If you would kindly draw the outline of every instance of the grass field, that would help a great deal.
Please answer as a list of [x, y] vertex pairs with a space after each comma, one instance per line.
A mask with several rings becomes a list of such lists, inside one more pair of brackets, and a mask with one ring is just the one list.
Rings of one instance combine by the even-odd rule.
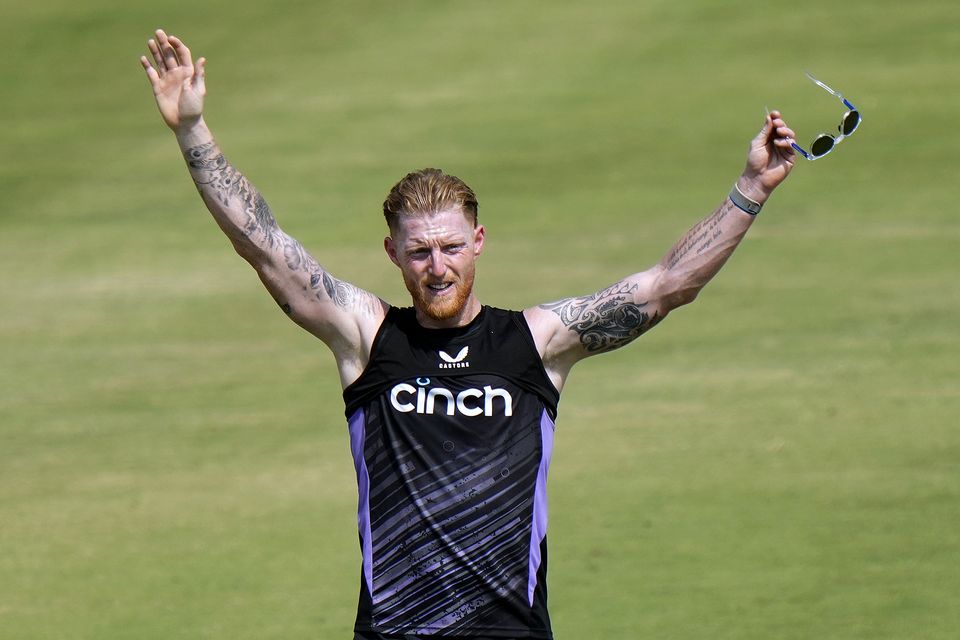
[[208, 121], [231, 160], [260, 187], [282, 224], [336, 274], [399, 304], [407, 298], [398, 275], [382, 254], [380, 204], [390, 186], [409, 169], [437, 165], [466, 179], [478, 193], [489, 240], [477, 283], [484, 303], [517, 307], [594, 290], [657, 261], [679, 235], [721, 201], [742, 167], [747, 142], [762, 122], [764, 106], [781, 109], [803, 141], [836, 126], [843, 108], [802, 76], [806, 68], [848, 95], [865, 117], [860, 131], [822, 162], [802, 163], [767, 206], [735, 257], [699, 298], [630, 348], [580, 364], [563, 396], [551, 482], [550, 599], [557, 639], [948, 639], [960, 629], [960, 305], [956, 167], [960, 5], [944, 0], [771, 3], [656, 2], [187, 2], [3, 2], [1, 72], [4, 114], [0, 144], [0, 639], [349, 638], [359, 579], [355, 485], [334, 363], [321, 344], [287, 321], [208, 218], [156, 109], [137, 60], [152, 29], [162, 25], [208, 58]]

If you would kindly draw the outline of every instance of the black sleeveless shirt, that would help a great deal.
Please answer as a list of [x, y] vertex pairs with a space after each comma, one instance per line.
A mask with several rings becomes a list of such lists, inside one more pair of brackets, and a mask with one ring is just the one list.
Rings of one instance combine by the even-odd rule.
[[363, 565], [356, 631], [434, 636], [476, 636], [548, 639], [552, 637], [546, 606], [546, 484], [559, 394], [546, 373], [522, 313], [485, 307], [468, 326], [451, 329], [425, 329], [417, 323], [414, 309], [390, 309], [375, 339], [369, 364], [359, 378], [343, 391], [360, 496], [358, 518]]

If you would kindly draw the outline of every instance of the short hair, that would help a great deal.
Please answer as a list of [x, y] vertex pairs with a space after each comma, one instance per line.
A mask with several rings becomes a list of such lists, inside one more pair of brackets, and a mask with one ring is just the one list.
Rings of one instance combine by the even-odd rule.
[[421, 170], [409, 173], [392, 188], [383, 204], [384, 215], [391, 232], [396, 231], [398, 218], [402, 215], [423, 216], [440, 212], [457, 206], [468, 219], [476, 226], [478, 217], [478, 202], [473, 190], [461, 179], [434, 168], [426, 168]]

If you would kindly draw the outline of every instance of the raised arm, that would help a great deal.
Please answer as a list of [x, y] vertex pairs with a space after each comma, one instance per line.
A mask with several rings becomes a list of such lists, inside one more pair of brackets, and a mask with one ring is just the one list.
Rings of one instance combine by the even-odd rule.
[[[524, 312], [548, 372], [558, 389], [562, 386], [572, 366], [585, 357], [614, 350], [629, 343], [653, 327], [677, 307], [691, 302], [721, 268], [742, 240], [756, 216], [743, 210], [728, 196], [715, 211], [688, 231], [657, 264], [590, 295], [570, 298], [528, 309]], [[776, 110], [768, 116], [761, 131], [751, 142], [745, 169], [735, 186], [746, 199], [762, 205], [794, 166], [795, 156], [790, 144], [794, 135]]]
[[258, 190], [224, 156], [203, 119], [205, 88], [205, 58], [200, 58], [194, 66], [190, 51], [183, 42], [158, 30], [148, 45], [154, 64], [144, 56], [141, 61], [152, 87], [161, 115], [176, 137], [193, 180], [206, 206], [237, 252], [254, 267], [264, 285], [284, 312], [300, 325], [324, 341], [336, 355], [343, 385], [348, 384], [359, 375], [366, 363], [373, 338], [385, 314], [386, 304], [377, 297], [330, 275], [299, 243], [280, 228], [270, 208]]

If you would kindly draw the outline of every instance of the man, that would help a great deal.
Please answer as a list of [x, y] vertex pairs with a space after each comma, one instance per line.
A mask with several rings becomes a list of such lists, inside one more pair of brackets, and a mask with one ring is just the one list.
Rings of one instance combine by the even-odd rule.
[[279, 226], [261, 194], [224, 157], [203, 120], [204, 58], [193, 64], [190, 50], [177, 38], [158, 30], [148, 44], [152, 59], [141, 58], [163, 119], [175, 134], [200, 195], [218, 224], [288, 316], [332, 349], [341, 380], [360, 497], [358, 520], [362, 558], [360, 597], [354, 639], [477, 638], [552, 638], [546, 606], [546, 479], [559, 394], [573, 365], [586, 357], [624, 346], [661, 321], [673, 308], [691, 302], [736, 248], [774, 188], [786, 178], [794, 163], [793, 134], [777, 112], [771, 113], [751, 145], [745, 170], [720, 208], [691, 229], [659, 263], [590, 295], [539, 305], [515, 313], [481, 305], [474, 292], [475, 263], [484, 248], [485, 228], [477, 222], [477, 197], [463, 181], [432, 168], [410, 174], [393, 187], [383, 207], [390, 231], [383, 244], [412, 297], [412, 308], [398, 308], [332, 275]]

